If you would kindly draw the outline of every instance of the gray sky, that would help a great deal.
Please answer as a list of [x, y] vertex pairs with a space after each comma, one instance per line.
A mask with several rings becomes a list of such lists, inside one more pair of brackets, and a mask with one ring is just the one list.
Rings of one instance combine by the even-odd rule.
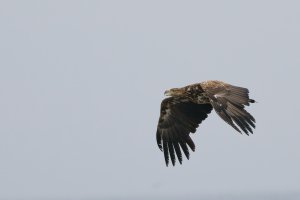
[[[159, 197], [186, 196], [191, 197], [227, 195], [252, 195], [293, 194], [300, 191], [299, 99], [300, 47], [300, 3], [296, 1], [271, 1], [0, 1], [0, 150], [0, 199], [64, 198], [145, 197], [155, 196]], [[164, 90], [210, 79], [216, 79], [249, 88], [251, 97], [260, 102], [247, 108], [257, 119], [257, 128], [252, 136], [240, 135], [213, 113], [201, 125], [193, 137], [197, 151], [191, 154], [191, 159], [173, 167], [165, 167], [163, 155], [156, 146], [155, 135], [160, 106]]]

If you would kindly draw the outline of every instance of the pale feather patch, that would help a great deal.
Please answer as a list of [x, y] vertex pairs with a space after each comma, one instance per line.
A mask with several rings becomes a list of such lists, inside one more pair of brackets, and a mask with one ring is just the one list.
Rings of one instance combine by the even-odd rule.
[[163, 121], [164, 120], [168, 119], [171, 113], [171, 109], [169, 108], [165, 110], [165, 113], [162, 117]]

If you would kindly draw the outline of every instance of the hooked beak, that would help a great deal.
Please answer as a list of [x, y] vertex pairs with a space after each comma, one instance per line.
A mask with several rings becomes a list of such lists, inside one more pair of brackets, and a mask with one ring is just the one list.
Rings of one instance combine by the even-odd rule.
[[164, 93], [165, 96], [171, 96], [171, 94], [170, 90], [166, 90]]

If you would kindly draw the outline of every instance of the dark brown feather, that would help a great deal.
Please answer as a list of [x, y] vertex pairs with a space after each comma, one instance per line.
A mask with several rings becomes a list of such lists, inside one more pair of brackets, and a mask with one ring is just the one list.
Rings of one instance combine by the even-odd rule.
[[256, 102], [252, 99], [249, 99], [249, 90], [246, 88], [239, 87], [224, 83], [219, 83], [215, 82], [215, 84], [210, 84], [204, 85], [204, 90], [207, 94], [208, 98], [209, 98], [212, 105], [219, 116], [226, 122], [239, 132], [242, 132], [236, 127], [238, 126], [244, 133], [248, 134], [253, 132], [252, 128], [255, 128], [255, 120], [253, 116], [244, 109], [246, 105], [247, 107], [251, 103]]
[[181, 165], [182, 161], [182, 150], [188, 160], [189, 158], [189, 148], [193, 151], [195, 151], [195, 145], [189, 134], [191, 133], [195, 133], [199, 125], [206, 118], [213, 108], [220, 117], [237, 131], [241, 133], [243, 132], [248, 135], [253, 132], [252, 128], [255, 128], [255, 120], [253, 116], [245, 110], [245, 106], [249, 106], [250, 104], [255, 102], [255, 100], [249, 98], [249, 90], [246, 88], [235, 86], [219, 81], [207, 81], [200, 83], [186, 86], [182, 88], [174, 88], [165, 92], [165, 94], [172, 96], [171, 97], [164, 99], [161, 104], [161, 110], [156, 135], [157, 144], [160, 150], [164, 152], [165, 161], [167, 166], [168, 166], [170, 158], [173, 166], [174, 166], [176, 161], [176, 155]]
[[173, 165], [175, 165], [175, 159], [176, 161], [175, 153], [180, 163], [182, 163], [182, 159], [181, 148], [188, 159], [189, 157], [189, 153], [188, 146], [193, 151], [195, 151], [195, 145], [191, 138], [189, 134], [195, 132], [198, 126], [207, 116], [211, 111], [213, 107], [209, 104], [196, 104], [192, 102], [171, 97], [162, 101], [161, 108], [161, 113], [157, 129], [157, 133], [156, 136], [158, 147], [164, 152], [166, 165], [168, 165], [170, 156]]

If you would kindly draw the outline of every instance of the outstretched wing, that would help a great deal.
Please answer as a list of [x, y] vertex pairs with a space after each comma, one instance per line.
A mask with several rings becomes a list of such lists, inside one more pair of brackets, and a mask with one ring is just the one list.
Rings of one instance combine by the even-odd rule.
[[184, 99], [179, 99], [171, 97], [163, 100], [161, 104], [161, 110], [156, 135], [158, 147], [164, 152], [165, 161], [167, 166], [169, 162], [169, 156], [170, 156], [172, 164], [175, 165], [175, 152], [181, 165], [182, 162], [182, 157], [181, 148], [187, 158], [189, 160], [189, 151], [187, 145], [193, 151], [195, 150], [195, 146], [189, 134], [190, 133], [195, 133], [196, 129], [199, 125], [207, 116], [211, 111], [213, 107], [209, 104], [196, 104], [191, 102]]
[[221, 82], [216, 81], [212, 81], [212, 82], [201, 85], [210, 100], [213, 107], [217, 113], [223, 120], [229, 124], [236, 130], [241, 133], [241, 130], [249, 136], [249, 132], [253, 134], [252, 128], [255, 128], [255, 120], [253, 116], [244, 109], [245, 106], [249, 106], [249, 103], [254, 103], [255, 101], [249, 98], [249, 89], [235, 86]]

